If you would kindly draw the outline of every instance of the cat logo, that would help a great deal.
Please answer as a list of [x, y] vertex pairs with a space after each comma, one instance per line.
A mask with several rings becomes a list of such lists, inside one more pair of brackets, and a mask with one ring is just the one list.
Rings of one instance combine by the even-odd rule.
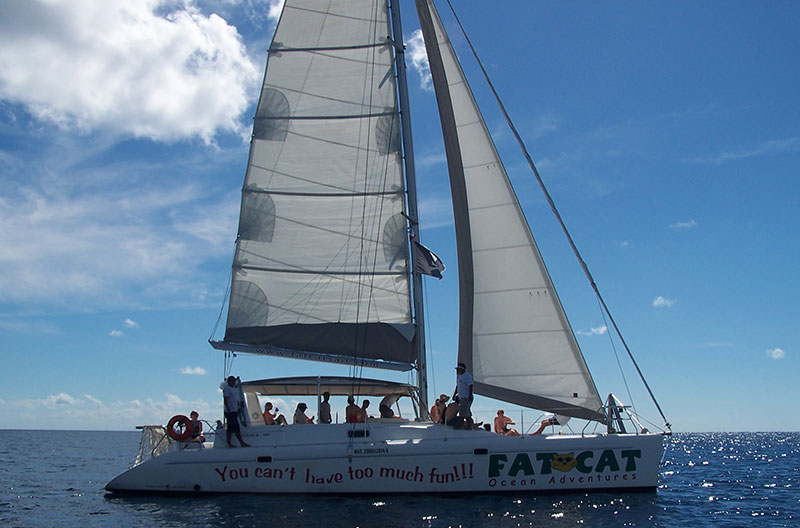
[[577, 466], [577, 460], [574, 456], [574, 451], [566, 454], [555, 454], [551, 460], [550, 459], [550, 464], [553, 469], [564, 472], [568, 472]]

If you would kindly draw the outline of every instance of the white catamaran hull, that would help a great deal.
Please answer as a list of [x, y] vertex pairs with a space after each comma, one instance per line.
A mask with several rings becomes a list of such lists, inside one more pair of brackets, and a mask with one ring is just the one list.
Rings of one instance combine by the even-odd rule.
[[180, 493], [238, 492], [257, 493], [436, 493], [504, 491], [571, 491], [595, 489], [654, 489], [657, 485], [658, 469], [663, 450], [661, 434], [564, 435], [508, 437], [482, 431], [461, 431], [434, 424], [387, 424], [363, 425], [342, 424], [322, 426], [307, 425], [255, 427], [245, 431], [245, 440], [253, 445], [249, 448], [179, 449], [154, 458], [129, 470], [108, 483], [106, 490], [114, 492]]

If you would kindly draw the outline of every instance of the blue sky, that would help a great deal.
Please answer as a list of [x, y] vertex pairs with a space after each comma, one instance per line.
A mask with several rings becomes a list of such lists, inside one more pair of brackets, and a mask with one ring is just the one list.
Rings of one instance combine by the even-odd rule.
[[[230, 267], [251, 120], [277, 11], [272, 3], [245, 0], [49, 1], [32, 0], [0, 3], [0, 428], [127, 429], [142, 423], [163, 423], [173, 414], [196, 408], [209, 420], [221, 416], [222, 355], [206, 344], [220, 313]], [[504, 2], [488, 10], [483, 2], [454, 1], [460, 15], [665, 413], [678, 431], [798, 430], [799, 424], [797, 292], [793, 273], [798, 257], [800, 118], [797, 26], [800, 8], [795, 2], [659, 3]], [[629, 401], [598, 305], [545, 204], [452, 24], [447, 25], [511, 176], [601, 393], [613, 392]], [[424, 242], [449, 265], [443, 281], [425, 280], [433, 376], [430, 394], [453, 391], [456, 341], [457, 275], [447, 179], [432, 93], [413, 67], [411, 91]], [[244, 378], [349, 373], [323, 364], [239, 356], [233, 370]], [[660, 423], [627, 365], [624, 370], [636, 408], [655, 423]], [[404, 31], [411, 44], [416, 27], [412, 3], [404, 0]], [[488, 417], [499, 404], [481, 399], [474, 405]]]

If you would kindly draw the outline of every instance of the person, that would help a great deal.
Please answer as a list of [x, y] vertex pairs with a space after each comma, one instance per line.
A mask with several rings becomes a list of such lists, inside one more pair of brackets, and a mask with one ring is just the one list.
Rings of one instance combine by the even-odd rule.
[[284, 415], [282, 414], [278, 415], [279, 408], [275, 408], [274, 412], [272, 411], [273, 405], [271, 402], [267, 402], [264, 409], [263, 416], [266, 425], [275, 425], [276, 423], [279, 425], [287, 425], [288, 423]]
[[361, 410], [355, 403], [354, 396], [350, 395], [347, 399], [348, 404], [345, 410], [346, 423], [358, 423], [363, 421], [361, 418]]
[[473, 399], [473, 378], [471, 374], [466, 371], [466, 367], [464, 363], [458, 363], [456, 368], [457, 378], [457, 384], [454, 393], [454, 401], [458, 403], [459, 407], [459, 416], [463, 417], [468, 422], [471, 429], [472, 418], [471, 407]]
[[362, 403], [362, 406], [360, 410], [361, 416], [361, 422], [366, 422], [367, 418], [371, 418], [370, 417], [367, 412], [367, 408], [369, 407], [370, 402], [368, 399], [364, 399]]
[[568, 420], [568, 417], [559, 417], [555, 415], [550, 417], [543, 420], [542, 421], [538, 429], [532, 434], [537, 435], [541, 434], [546, 427], [551, 426], [561, 425], [565, 425]]
[[508, 425], [513, 425], [515, 424], [510, 417], [505, 416], [503, 408], [497, 411], [497, 415], [494, 421], [494, 432], [500, 434], [508, 436], [519, 436], [519, 432], [514, 429], [509, 429]]
[[240, 403], [239, 390], [237, 386], [237, 378], [230, 376], [227, 379], [227, 384], [223, 390], [224, 404], [226, 424], [226, 438], [228, 447], [235, 447], [231, 442], [232, 436], [235, 434], [239, 442], [242, 447], [251, 447], [242, 438], [239, 425], [238, 414]]
[[459, 408], [459, 404], [453, 401], [446, 407], [444, 415], [444, 421], [445, 425], [452, 427], [455, 429], [467, 429], [471, 428], [464, 417], [460, 415]]
[[392, 408], [396, 403], [400, 396], [401, 395], [395, 394], [390, 394], [383, 397], [379, 404], [379, 410], [381, 418], [392, 418], [395, 416], [394, 412]]
[[444, 423], [444, 417], [445, 411], [449, 397], [445, 394], [441, 394], [435, 401], [433, 406], [431, 408], [430, 412], [433, 423]]
[[324, 391], [322, 397], [323, 395], [323, 400], [319, 406], [319, 423], [324, 424], [328, 424], [332, 423], [331, 410], [329, 401], [330, 397], [330, 393], [328, 391]]
[[199, 418], [199, 413], [195, 410], [190, 412], [191, 426], [192, 433], [190, 439], [191, 442], [196, 442], [201, 443], [205, 442], [205, 437], [203, 434], [203, 425]]
[[294, 424], [313, 424], [314, 417], [308, 417], [305, 413], [307, 406], [305, 403], [301, 402], [302, 403], [298, 403], [294, 416], [293, 421]]

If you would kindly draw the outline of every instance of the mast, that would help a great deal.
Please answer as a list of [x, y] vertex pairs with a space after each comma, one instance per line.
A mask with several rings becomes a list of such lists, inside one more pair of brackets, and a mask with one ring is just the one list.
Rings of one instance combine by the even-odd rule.
[[[415, 171], [406, 67], [404, 56], [405, 48], [402, 31], [399, 2], [390, 0], [389, 7], [391, 14], [397, 76], [398, 80], [398, 93], [400, 109], [402, 139], [408, 203], [408, 215], [410, 224], [417, 241], [421, 243], [420, 236]], [[426, 351], [425, 345], [426, 341], [425, 334], [423, 298], [423, 283], [421, 275], [417, 271], [417, 264], [412, 251], [410, 263], [413, 301], [416, 329], [417, 371], [421, 412], [423, 418], [428, 412], [428, 397]]]

